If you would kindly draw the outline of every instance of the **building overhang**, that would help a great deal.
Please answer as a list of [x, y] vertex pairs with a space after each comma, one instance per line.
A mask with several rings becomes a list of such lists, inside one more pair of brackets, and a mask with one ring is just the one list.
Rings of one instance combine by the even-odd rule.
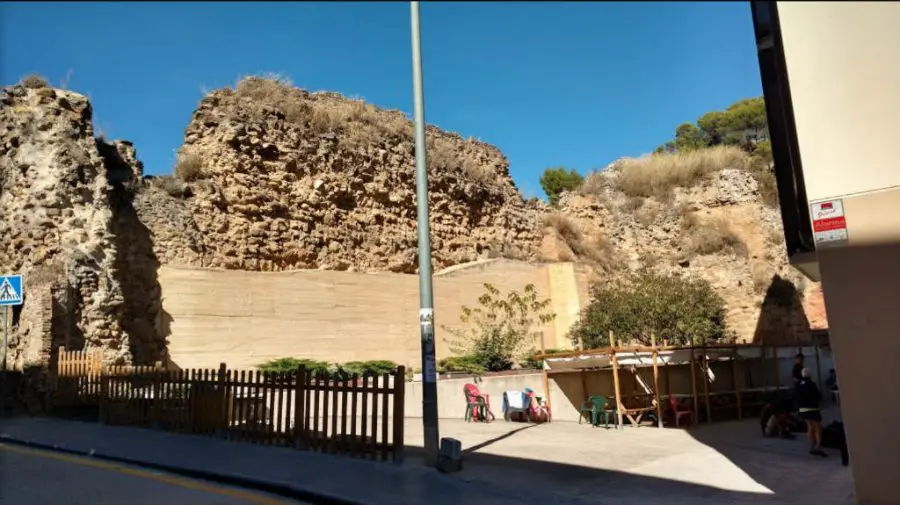
[[801, 252], [791, 255], [789, 259], [789, 264], [806, 277], [815, 282], [821, 282], [821, 275], [819, 269], [818, 254], [814, 251], [810, 252]]

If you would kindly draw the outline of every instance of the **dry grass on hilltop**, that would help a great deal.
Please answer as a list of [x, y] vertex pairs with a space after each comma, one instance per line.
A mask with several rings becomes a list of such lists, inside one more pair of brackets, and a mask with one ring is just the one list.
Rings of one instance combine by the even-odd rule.
[[599, 234], [586, 237], [579, 228], [574, 219], [559, 211], [546, 214], [543, 218], [544, 227], [551, 228], [578, 258], [607, 270], [615, 267], [617, 259], [613, 245], [604, 234]]
[[616, 182], [619, 190], [629, 196], [666, 198], [675, 187], [692, 187], [714, 172], [727, 168], [748, 168], [749, 156], [738, 147], [728, 146], [717, 146], [711, 148], [671, 154], [657, 154], [635, 159], [623, 159], [620, 163], [620, 174]]
[[246, 104], [258, 119], [262, 118], [266, 107], [281, 111], [287, 121], [298, 124], [303, 124], [316, 134], [334, 133], [339, 135], [339, 141], [347, 147], [358, 147], [362, 145], [376, 143], [384, 138], [397, 137], [408, 139], [412, 138], [412, 126], [408, 119], [400, 112], [384, 111], [360, 100], [342, 99], [329, 99], [322, 97], [318, 100], [311, 100], [288, 79], [277, 75], [243, 77], [233, 89], [237, 98], [247, 98]]
[[196, 153], [189, 152], [187, 153], [182, 153], [178, 155], [174, 169], [174, 175], [184, 181], [189, 182], [197, 180], [202, 177], [203, 161], [201, 156]]
[[[267, 108], [281, 111], [287, 121], [303, 125], [316, 135], [335, 134], [341, 146], [348, 149], [359, 149], [380, 144], [387, 140], [413, 141], [413, 124], [402, 112], [383, 110], [361, 100], [340, 97], [336, 94], [324, 93], [307, 96], [286, 78], [277, 75], [245, 76], [235, 85], [234, 92], [236, 97], [244, 100], [242, 104], [258, 120], [264, 119]], [[497, 176], [492, 167], [487, 167], [461, 154], [453, 143], [429, 132], [427, 136], [428, 142], [428, 160], [430, 169], [459, 170], [471, 180], [485, 183], [495, 181]]]
[[683, 253], [687, 257], [713, 254], [723, 252], [729, 252], [741, 257], [747, 257], [748, 253], [747, 247], [738, 235], [733, 231], [726, 220], [719, 218], [701, 220], [694, 214], [685, 214], [683, 224], [686, 237]]
[[35, 74], [31, 74], [26, 76], [20, 80], [19, 84], [27, 88], [33, 89], [46, 88], [50, 86], [46, 78]]

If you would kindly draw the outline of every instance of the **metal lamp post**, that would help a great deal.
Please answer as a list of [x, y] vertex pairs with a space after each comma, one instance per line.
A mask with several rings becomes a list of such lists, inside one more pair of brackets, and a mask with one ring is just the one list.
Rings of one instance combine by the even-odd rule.
[[423, 86], [420, 39], [419, 14], [419, 6], [417, 1], [411, 1], [411, 23], [414, 107], [417, 207], [418, 253], [420, 300], [419, 318], [421, 334], [421, 350], [423, 381], [423, 413], [424, 443], [426, 464], [433, 466], [438, 462], [439, 441], [437, 399], [437, 386], [432, 275], [428, 194], [427, 165]]

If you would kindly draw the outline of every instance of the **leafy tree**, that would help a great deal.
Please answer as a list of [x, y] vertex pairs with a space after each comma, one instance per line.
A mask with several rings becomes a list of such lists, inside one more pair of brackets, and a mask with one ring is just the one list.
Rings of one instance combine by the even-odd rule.
[[706, 147], [702, 132], [698, 127], [690, 123], [683, 123], [676, 128], [675, 139], [675, 149], [682, 152]]
[[[676, 128], [675, 139], [657, 148], [656, 153], [671, 153], [725, 144], [732, 145], [741, 143], [744, 133], [751, 129], [759, 133], [767, 127], [765, 104], [763, 97], [757, 97], [738, 101], [731, 105], [724, 111], [713, 111], [705, 114], [697, 120], [696, 125], [689, 123], [685, 123]], [[755, 146], [751, 143], [743, 146], [749, 151]]]
[[677, 149], [675, 142], [669, 141], [664, 144], [659, 146], [655, 149], [654, 154], [670, 154], [675, 153]]
[[618, 282], [592, 288], [592, 300], [582, 313], [580, 320], [572, 329], [570, 335], [574, 344], [584, 349], [609, 347], [609, 331], [613, 332], [616, 338], [626, 341], [634, 341], [646, 345], [650, 344], [652, 335], [668, 339], [676, 345], [714, 341], [722, 338], [725, 333], [725, 303], [707, 281], [660, 275], [646, 269]]
[[766, 139], [759, 142], [754, 146], [752, 153], [753, 159], [767, 166], [772, 163], [773, 159], [772, 147], [770, 140]]
[[474, 308], [463, 306], [459, 320], [466, 326], [462, 329], [443, 328], [453, 336], [448, 342], [452, 351], [456, 354], [474, 356], [474, 362], [488, 371], [500, 371], [510, 369], [541, 333], [534, 328], [538, 324], [543, 324], [553, 320], [556, 315], [549, 310], [550, 299], [540, 300], [533, 284], [526, 285], [523, 294], [512, 290], [504, 296], [497, 288], [490, 284], [484, 283], [485, 293], [478, 298], [479, 306]]
[[540, 179], [540, 183], [549, 200], [551, 205], [556, 205], [562, 192], [574, 190], [582, 184], [583, 178], [578, 172], [573, 169], [568, 171], [562, 166], [557, 168], [547, 168], [544, 172]]
[[726, 119], [727, 114], [723, 111], [714, 111], [703, 115], [697, 121], [697, 125], [701, 130], [703, 134], [704, 140], [708, 146], [712, 146], [722, 144], [724, 140]]

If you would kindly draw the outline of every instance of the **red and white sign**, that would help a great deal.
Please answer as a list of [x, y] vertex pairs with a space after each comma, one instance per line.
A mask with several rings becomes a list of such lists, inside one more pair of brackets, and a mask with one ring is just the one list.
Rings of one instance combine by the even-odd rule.
[[811, 214], [815, 241], [817, 245], [832, 244], [838, 242], [844, 242], [848, 240], [847, 226], [844, 214], [843, 203], [841, 199], [819, 202], [811, 204]]

